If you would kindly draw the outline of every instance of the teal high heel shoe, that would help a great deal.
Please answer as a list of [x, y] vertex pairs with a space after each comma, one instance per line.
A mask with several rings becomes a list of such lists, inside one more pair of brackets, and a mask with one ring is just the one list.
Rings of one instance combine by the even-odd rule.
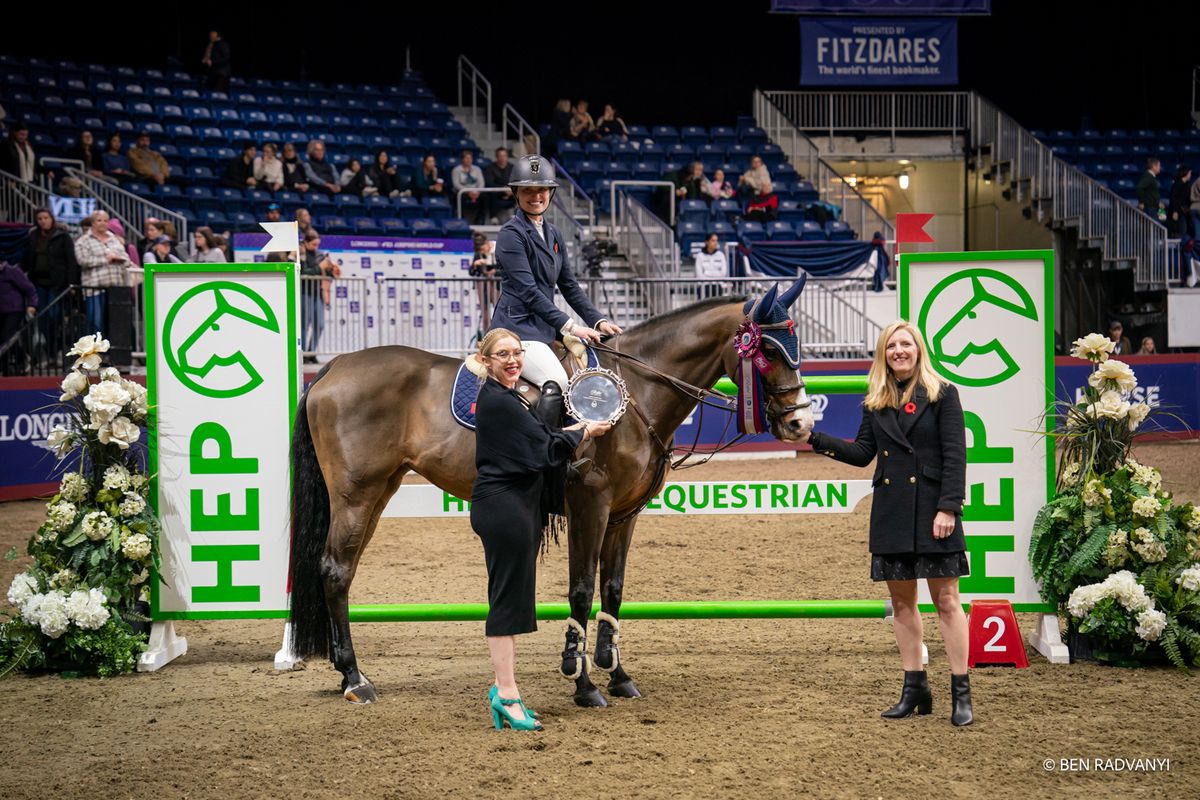
[[[527, 711], [521, 698], [502, 698], [497, 693], [492, 699], [490, 703], [494, 725], [497, 730], [502, 730], [506, 722], [513, 730], [526, 730], [539, 731], [543, 730], [542, 724]], [[506, 707], [519, 704], [526, 713], [524, 719], [515, 719]]]
[[[494, 682], [489, 689], [487, 696], [489, 704], [498, 696], [498, 687]], [[524, 704], [522, 699], [521, 705], [526, 715], [531, 717], [536, 720], [540, 720], [540, 716], [537, 712], [530, 709]]]

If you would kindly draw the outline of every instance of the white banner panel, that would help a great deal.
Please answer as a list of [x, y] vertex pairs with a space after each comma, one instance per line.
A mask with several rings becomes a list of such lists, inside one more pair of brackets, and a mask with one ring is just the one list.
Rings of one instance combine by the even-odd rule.
[[286, 615], [289, 532], [289, 447], [298, 387], [295, 265], [274, 263], [237, 265], [148, 265], [147, 270], [147, 381], [152, 412], [150, 449], [153, 497], [163, 524], [162, 571], [152, 591], [152, 612], [155, 619], [279, 617]]
[[[1008, 599], [1018, 611], [1054, 610], [1041, 601], [1027, 558], [1034, 517], [1054, 492], [1054, 449], [1045, 431], [1045, 413], [1054, 399], [1053, 327], [1054, 321], [1053, 253], [1049, 251], [1002, 251], [994, 252], [902, 254], [899, 277], [901, 316], [915, 323], [923, 333], [935, 371], [958, 387], [964, 410], [967, 451], [967, 486], [963, 516], [971, 574], [959, 581], [963, 599]], [[921, 583], [922, 602], [929, 602], [927, 588]]]

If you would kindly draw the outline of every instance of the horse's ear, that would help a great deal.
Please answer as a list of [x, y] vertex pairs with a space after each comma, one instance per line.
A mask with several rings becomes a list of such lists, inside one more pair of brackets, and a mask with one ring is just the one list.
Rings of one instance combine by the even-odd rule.
[[770, 315], [776, 301], [776, 297], [778, 292], [778, 284], [776, 283], [759, 302], [755, 314], [755, 322], [762, 322], [766, 321]]
[[780, 296], [779, 301], [784, 308], [790, 308], [798, 297], [805, 286], [808, 276], [808, 272], [800, 271], [797, 281]]

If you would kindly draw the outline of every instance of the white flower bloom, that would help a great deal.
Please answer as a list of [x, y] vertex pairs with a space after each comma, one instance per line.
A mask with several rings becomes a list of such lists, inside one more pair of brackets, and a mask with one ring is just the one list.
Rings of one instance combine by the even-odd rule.
[[1103, 485], [1103, 481], [1097, 478], [1089, 480], [1085, 485], [1082, 495], [1082, 499], [1085, 505], [1091, 507], [1095, 507], [1103, 505], [1107, 500], [1111, 499], [1111, 490]]
[[149, 572], [147, 568], [143, 568], [141, 572], [132, 576], [130, 580], [130, 584], [135, 586], [140, 585], [146, 581], [149, 576]]
[[103, 488], [108, 489], [112, 489], [124, 492], [130, 488], [131, 475], [127, 468], [120, 464], [113, 464], [105, 470], [103, 481]]
[[146, 507], [146, 502], [140, 495], [130, 492], [126, 492], [123, 500], [118, 507], [119, 514], [123, 517], [135, 517], [143, 512]]
[[113, 532], [114, 521], [105, 511], [93, 511], [84, 516], [82, 526], [82, 531], [89, 540], [98, 541], [105, 539]]
[[1200, 507], [1194, 506], [1191, 510], [1185, 521], [1185, 524], [1189, 530], [1200, 530]]
[[1150, 642], [1157, 641], [1167, 624], [1167, 617], [1163, 612], [1153, 609], [1147, 609], [1138, 614], [1137, 619], [1136, 633], [1142, 640]]
[[1070, 355], [1086, 360], [1104, 362], [1114, 349], [1115, 343], [1106, 336], [1099, 333], [1091, 333], [1084, 337], [1075, 340]]
[[1165, 545], [1157, 540], [1151, 539], [1150, 541], [1135, 543], [1131, 545], [1132, 549], [1148, 563], [1158, 563], [1165, 559], [1167, 553], [1167, 549]]
[[101, 361], [100, 354], [108, 352], [111, 344], [101, 336], [99, 330], [94, 336], [85, 336], [79, 339], [67, 354], [78, 357], [73, 365], [74, 369], [83, 369], [89, 372], [94, 372], [99, 369]]
[[1077, 462], [1069, 465], [1062, 471], [1062, 482], [1066, 484], [1074, 482], [1079, 475], [1081, 468], [1080, 464]]
[[61, 385], [62, 393], [60, 397], [60, 402], [65, 402], [78, 396], [88, 389], [89, 382], [86, 376], [80, 372], [72, 370], [63, 381]]
[[1153, 518], [1159, 511], [1161, 507], [1158, 499], [1148, 496], [1137, 498], [1132, 505], [1132, 511], [1137, 516], [1145, 518]]
[[1128, 412], [1128, 422], [1130, 431], [1135, 431], [1147, 417], [1150, 411], [1150, 407], [1145, 402], [1138, 402], [1130, 405]]
[[122, 379], [120, 373], [116, 368], [110, 367], [101, 368], [99, 375], [101, 381], [121, 381]]
[[1101, 388], [1107, 380], [1114, 383], [1119, 391], [1129, 393], [1137, 386], [1135, 374], [1126, 363], [1112, 359], [1108, 359], [1097, 368], [1089, 378], [1089, 384], [1095, 388]]
[[48, 579], [49, 588], [54, 589], [65, 589], [71, 586], [76, 582], [77, 578], [76, 574], [70, 569], [64, 569], [57, 572]]
[[119, 383], [111, 382], [102, 382], [97, 384], [93, 384], [84, 399], [84, 405], [91, 414], [93, 428], [97, 423], [102, 424], [112, 422], [132, 399], [131, 395]]
[[72, 432], [60, 425], [56, 425], [51, 431], [47, 439], [47, 444], [59, 460], [62, 460], [70, 451], [74, 449], [75, 437]]
[[129, 536], [122, 542], [121, 549], [126, 558], [136, 561], [143, 559], [150, 555], [151, 549], [151, 540], [145, 535], [140, 533]]
[[20, 608], [32, 597], [38, 593], [39, 588], [37, 579], [29, 573], [20, 573], [14, 577], [7, 594], [8, 602], [14, 606]]
[[67, 597], [65, 604], [65, 610], [69, 618], [82, 629], [93, 630], [100, 628], [109, 620], [110, 613], [105, 606], [106, 599], [101, 589], [93, 588], [89, 590], [76, 590]]
[[146, 476], [139, 473], [134, 473], [130, 478], [130, 489], [137, 492], [141, 492], [148, 484], [148, 479]]
[[37, 594], [30, 598], [21, 608], [21, 615], [32, 624], [38, 625], [44, 634], [50, 638], [55, 639], [65, 633], [71, 623], [66, 612], [66, 596], [60, 591], [55, 590], [44, 594]]
[[123, 450], [127, 449], [132, 444], [139, 440], [141, 433], [140, 428], [124, 416], [115, 418], [111, 423], [101, 426], [98, 432], [98, 439], [103, 444], [115, 443]]
[[52, 529], [59, 532], [67, 532], [74, 526], [78, 510], [74, 503], [63, 501], [47, 505], [48, 519]]
[[1120, 393], [1112, 390], [1102, 392], [1099, 402], [1095, 406], [1095, 414], [1100, 417], [1104, 417], [1118, 420], [1126, 418], [1130, 408], [1129, 402], [1122, 400]]
[[121, 386], [131, 395], [130, 410], [134, 418], [144, 418], [148, 413], [148, 393], [145, 387], [135, 382], [126, 380], [121, 380]]
[[81, 473], [71, 472], [64, 475], [60, 485], [59, 492], [62, 498], [73, 503], [80, 503], [87, 500], [90, 490], [90, 484]]
[[1153, 602], [1146, 594], [1144, 588], [1138, 583], [1134, 574], [1126, 570], [1110, 574], [1103, 582], [1075, 588], [1068, 600], [1068, 612], [1077, 618], [1085, 617], [1097, 603], [1106, 598], [1115, 598], [1127, 610], [1134, 613], [1153, 608]]
[[1183, 570], [1175, 582], [1184, 589], [1190, 591], [1200, 591], [1200, 562]]

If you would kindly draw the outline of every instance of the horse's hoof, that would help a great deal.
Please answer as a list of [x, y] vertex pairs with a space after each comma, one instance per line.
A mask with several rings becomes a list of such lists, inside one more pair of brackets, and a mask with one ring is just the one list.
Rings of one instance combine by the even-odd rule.
[[348, 688], [344, 691], [344, 698], [351, 703], [360, 704], [371, 704], [378, 701], [378, 695], [375, 688], [368, 680], [356, 686]]
[[611, 681], [607, 687], [608, 693], [611, 697], [632, 698], [638, 698], [642, 696], [632, 679], [628, 679], [620, 682]]
[[602, 708], [607, 707], [608, 703], [600, 693], [598, 689], [593, 686], [588, 690], [584, 692], [577, 692], [574, 696], [574, 701], [578, 706], [587, 708], [591, 707], [596, 708]]

